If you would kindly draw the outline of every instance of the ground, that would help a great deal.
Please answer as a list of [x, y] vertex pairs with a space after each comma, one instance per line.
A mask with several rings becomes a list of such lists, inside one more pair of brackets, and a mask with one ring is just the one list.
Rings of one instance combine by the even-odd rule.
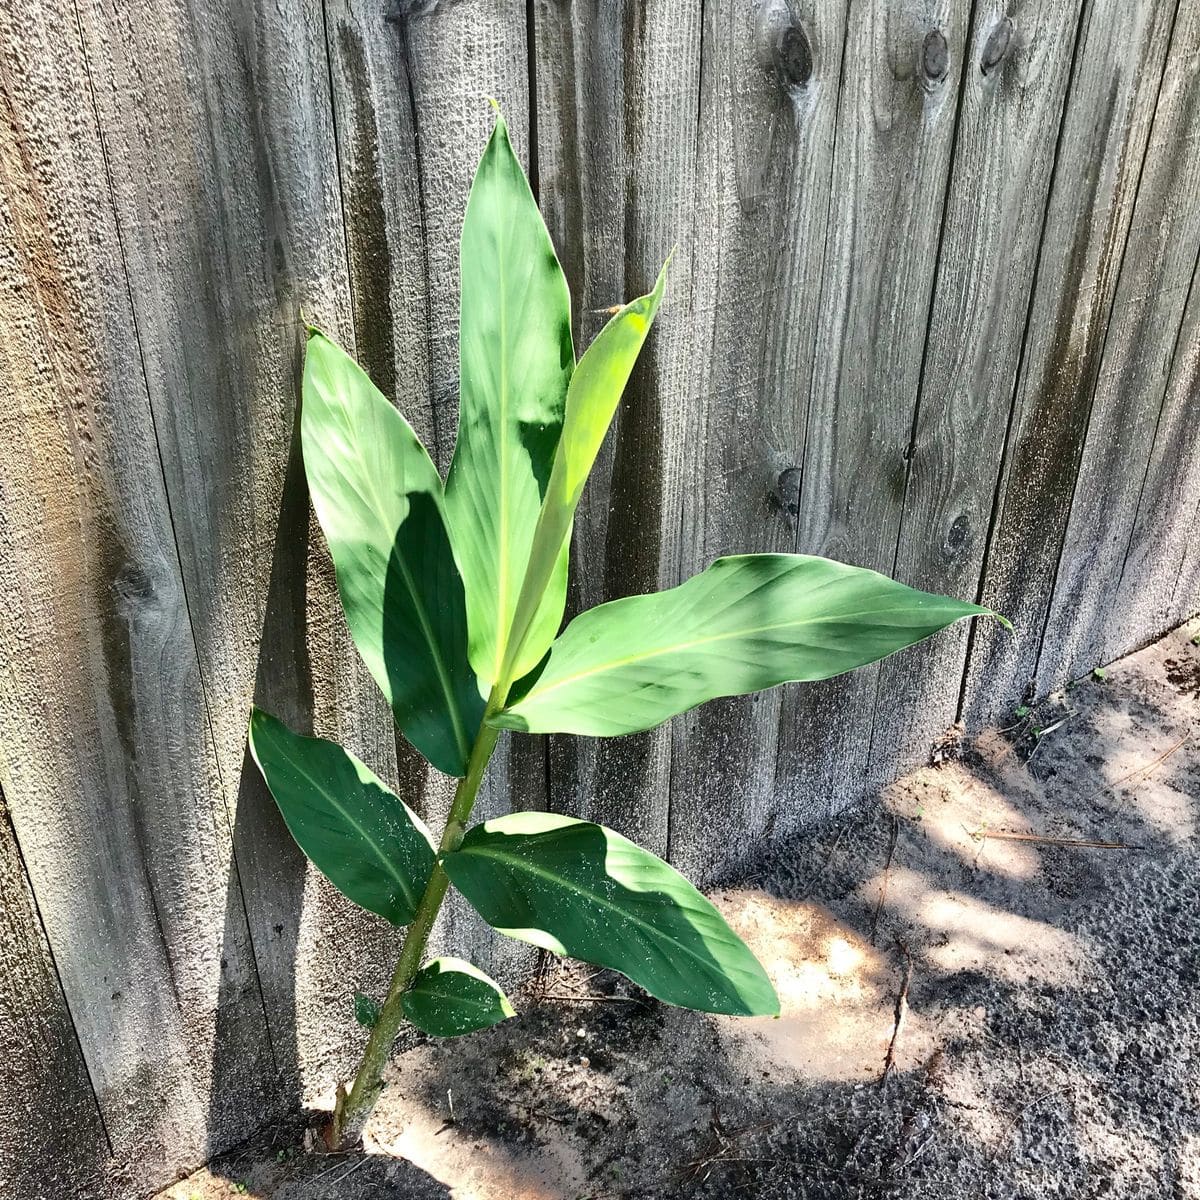
[[657, 1005], [613, 973], [550, 962], [514, 996], [521, 1015], [488, 1032], [452, 1042], [417, 1041], [397, 1056], [361, 1153], [340, 1157], [306, 1154], [295, 1130], [277, 1133], [162, 1193], [162, 1200], [209, 1200], [235, 1192], [276, 1200], [655, 1198], [981, 1198], [1102, 1197], [1200, 1199], [1200, 652], [1195, 623], [982, 736], [948, 749], [944, 761], [908, 775], [876, 802], [774, 850], [759, 870], [713, 897], [766, 964], [782, 997], [779, 1021], [714, 1018]]

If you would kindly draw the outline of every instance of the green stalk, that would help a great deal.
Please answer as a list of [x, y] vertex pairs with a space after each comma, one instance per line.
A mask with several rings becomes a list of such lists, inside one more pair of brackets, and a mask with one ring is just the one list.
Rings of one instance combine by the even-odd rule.
[[[327, 1141], [332, 1150], [341, 1151], [357, 1143], [366, 1121], [382, 1091], [382, 1073], [403, 1019], [401, 999], [419, 970], [427, 942], [450, 883], [439, 861], [434, 867], [404, 941], [387, 996], [349, 1091], [340, 1085]], [[439, 848], [439, 854], [453, 852], [461, 843], [487, 766], [500, 732], [487, 724], [487, 718], [502, 708], [504, 700], [499, 683], [492, 691], [469, 758], [466, 775], [459, 779]]]

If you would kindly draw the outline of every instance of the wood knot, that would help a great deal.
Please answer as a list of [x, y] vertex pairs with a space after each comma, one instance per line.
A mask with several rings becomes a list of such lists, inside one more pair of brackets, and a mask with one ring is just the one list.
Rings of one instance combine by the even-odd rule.
[[799, 510], [801, 471], [799, 467], [789, 466], [779, 474], [776, 485], [771, 496], [772, 507], [792, 518], [797, 517]]
[[970, 524], [967, 514], [960, 514], [952, 523], [946, 535], [946, 546], [952, 553], [960, 550], [967, 544]]
[[803, 28], [798, 24], [789, 24], [782, 29], [776, 39], [773, 50], [774, 64], [782, 85], [788, 88], [800, 88], [805, 86], [812, 76], [813, 64], [811, 45]]
[[154, 600], [156, 593], [155, 582], [149, 573], [140, 565], [133, 563], [128, 563], [115, 574], [112, 583], [113, 590], [118, 598], [123, 611], [136, 611], [148, 607]]
[[1001, 64], [1007, 53], [1010, 46], [1013, 32], [1013, 23], [1009, 17], [1004, 17], [990, 32], [983, 48], [980, 65], [982, 73], [986, 76], [996, 69]]
[[922, 71], [929, 82], [938, 83], [945, 79], [949, 70], [949, 47], [944, 34], [940, 29], [934, 28], [929, 31], [923, 40], [921, 58]]

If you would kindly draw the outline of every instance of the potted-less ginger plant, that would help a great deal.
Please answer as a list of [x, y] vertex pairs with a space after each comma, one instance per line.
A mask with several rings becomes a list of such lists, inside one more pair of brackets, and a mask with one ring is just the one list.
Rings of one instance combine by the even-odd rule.
[[712, 698], [837, 675], [896, 651], [985, 608], [913, 590], [875, 573], [808, 555], [768, 554], [723, 557], [676, 589], [609, 602], [573, 618], [562, 631], [572, 515], [663, 295], [665, 268], [651, 292], [620, 308], [576, 362], [566, 281], [502, 120], [498, 118], [470, 191], [461, 244], [460, 397], [458, 440], [445, 485], [413, 430], [347, 354], [316, 329], [309, 329], [300, 420], [304, 463], [315, 511], [328, 541], [350, 632], [405, 737], [438, 769], [459, 781], [439, 840], [364, 764], [332, 742], [297, 735], [260, 708], [250, 716], [250, 747], [290, 830], [308, 857], [350, 899], [408, 932], [353, 1085], [341, 1088], [326, 1139], [334, 1149], [354, 1144], [379, 1094], [382, 1069], [403, 1020], [435, 1036], [455, 1036], [492, 1025], [514, 1012], [497, 985], [472, 965], [451, 957], [424, 962], [425, 943], [451, 885], [500, 933], [622, 973], [661, 1001], [713, 1013], [766, 1016], [778, 1013], [777, 995], [762, 967], [707, 900], [668, 864], [601, 825], [549, 813], [519, 812], [470, 827], [471, 809], [501, 730], [612, 736], [645, 730]]

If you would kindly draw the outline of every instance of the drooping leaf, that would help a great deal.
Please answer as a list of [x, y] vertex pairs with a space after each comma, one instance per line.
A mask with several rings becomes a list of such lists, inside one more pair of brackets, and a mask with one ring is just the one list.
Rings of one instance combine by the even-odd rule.
[[[446, 504], [454, 546], [466, 588], [471, 662], [484, 689], [498, 678], [517, 599], [528, 562], [534, 527], [560, 435], [565, 398], [574, 363], [568, 289], [546, 229], [502, 120], [498, 118], [469, 195], [461, 242], [460, 399], [458, 438], [446, 485]], [[561, 562], [539, 603], [520, 670], [527, 670], [542, 656], [561, 623], [565, 600], [567, 548], [560, 548]]]
[[455, 566], [444, 519], [441, 480], [414, 431], [347, 354], [317, 331], [310, 332], [303, 381], [302, 440], [305, 467], [314, 507], [330, 547], [349, 628], [365, 663], [391, 705], [397, 723], [410, 742], [439, 770], [461, 776], [484, 709], [468, 659], [466, 615], [462, 583]]
[[582, 356], [571, 379], [567, 395], [565, 417], [548, 486], [537, 521], [526, 579], [518, 601], [513, 624], [513, 647], [522, 649], [504, 675], [507, 680], [518, 678], [538, 662], [550, 641], [539, 637], [532, 616], [549, 581], [555, 578], [556, 564], [569, 543], [573, 517], [589, 475], [660, 304], [665, 286], [667, 265], [663, 265], [652, 291], [626, 305], [612, 317]]
[[514, 703], [489, 721], [496, 726], [531, 732], [563, 732], [607, 736], [646, 730], [690, 708], [717, 697], [750, 693], [787, 682], [825, 679], [882, 658], [970, 615], [996, 615], [976, 605], [917, 591], [874, 572], [811, 556], [769, 554], [726, 557], [675, 589], [613, 601], [576, 616], [553, 644], [544, 667]]
[[255, 706], [251, 714], [249, 741], [251, 751], [293, 837], [307, 856], [340, 891], [357, 904], [399, 926], [410, 923], [435, 862], [435, 849], [430, 834], [418, 817], [359, 760], [332, 741], [298, 735], [272, 715]]
[[356, 1022], [361, 1026], [368, 1029], [373, 1029], [378, 1022], [382, 1011], [382, 1006], [377, 1000], [362, 992], [356, 991], [354, 995], [354, 1012]]
[[468, 962], [451, 956], [432, 960], [417, 975], [409, 990], [401, 995], [401, 1005], [408, 1020], [426, 1033], [439, 1037], [454, 1037], [492, 1026], [515, 1014], [508, 999], [488, 976]]
[[471, 828], [457, 851], [444, 855], [442, 864], [453, 882], [483, 917], [500, 932], [555, 952], [620, 971], [655, 997], [672, 1004], [709, 1012], [745, 1015], [773, 1015], [779, 1012], [778, 998], [762, 967], [709, 901], [667, 863], [603, 826], [553, 814], [521, 811]]

